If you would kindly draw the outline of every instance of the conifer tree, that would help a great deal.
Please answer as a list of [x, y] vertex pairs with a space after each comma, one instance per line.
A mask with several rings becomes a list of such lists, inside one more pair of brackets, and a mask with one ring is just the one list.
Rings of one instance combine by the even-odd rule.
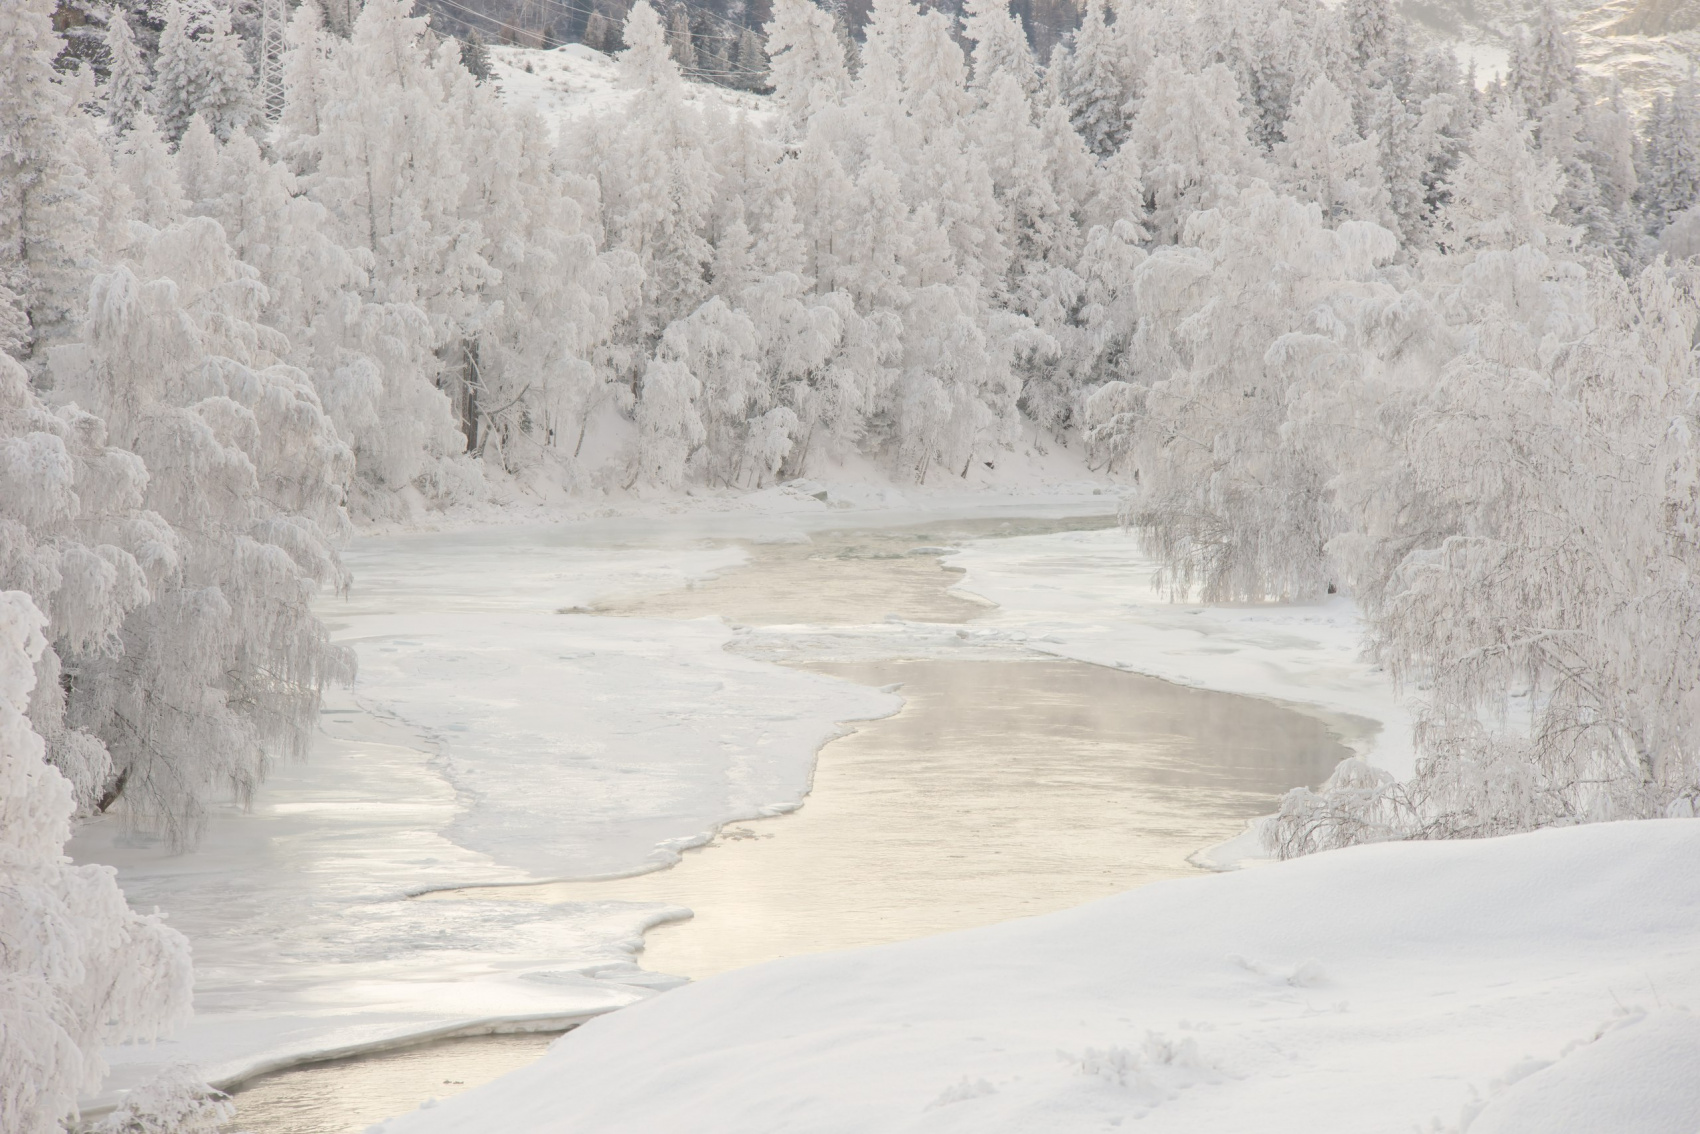
[[473, 77], [481, 82], [489, 80], [493, 74], [491, 67], [488, 50], [479, 32], [475, 29], [462, 41], [460, 54], [462, 63]]
[[1439, 219], [1442, 246], [1459, 254], [1473, 250], [1507, 250], [1525, 244], [1542, 249], [1565, 249], [1574, 241], [1575, 231], [1555, 218], [1565, 182], [1557, 162], [1538, 152], [1531, 125], [1513, 104], [1507, 104], [1485, 119], [1472, 136], [1470, 149], [1447, 182], [1449, 200]]
[[616, 32], [613, 23], [600, 7], [593, 9], [587, 18], [581, 41], [587, 46], [599, 51], [612, 51], [614, 46], [610, 41]]
[[203, 115], [216, 136], [222, 141], [251, 124], [257, 111], [252, 71], [238, 37], [231, 29], [230, 10], [216, 6], [211, 13], [204, 40], [200, 40], [204, 82], [193, 112]]
[[766, 91], [770, 83], [769, 62], [764, 42], [759, 32], [753, 28], [745, 27], [740, 34], [737, 51], [736, 69], [740, 86], [753, 91]]
[[1091, 151], [1101, 158], [1109, 156], [1119, 148], [1128, 131], [1127, 107], [1133, 94], [1123, 72], [1124, 60], [1119, 53], [1108, 22], [1108, 10], [1104, 0], [1093, 0], [1088, 5], [1080, 27], [1075, 33], [1060, 76], [1060, 94], [1069, 107], [1071, 120]]
[[1136, 160], [1145, 191], [1154, 206], [1150, 221], [1153, 237], [1159, 244], [1177, 241], [1191, 212], [1211, 208], [1224, 193], [1263, 171], [1263, 163], [1252, 144], [1234, 80], [1227, 68], [1218, 62], [1199, 74], [1188, 73], [1177, 58], [1165, 54], [1154, 60], [1128, 143], [1130, 158]]
[[53, 32], [48, 0], [20, 0], [0, 6], [0, 40], [8, 49], [0, 55], [0, 191], [0, 282], [22, 307], [29, 328], [7, 335], [20, 343], [13, 350], [39, 365], [49, 346], [72, 335], [85, 295], [87, 276], [84, 261], [90, 246], [84, 172], [71, 157], [72, 134], [87, 127], [74, 108], [74, 81], [53, 69], [63, 40]]
[[151, 110], [149, 96], [150, 76], [133, 37], [127, 15], [119, 8], [115, 7], [110, 17], [106, 39], [109, 63], [104, 95], [106, 117], [116, 131], [122, 133], [130, 129], [138, 116]]
[[1354, 127], [1350, 102], [1326, 76], [1319, 76], [1304, 94], [1285, 126], [1285, 140], [1277, 149], [1276, 158], [1283, 171], [1283, 179], [1299, 198], [1319, 204], [1324, 218], [1331, 223], [1346, 219], [1384, 221], [1389, 216], [1377, 151], [1377, 138], [1361, 139]]
[[772, 19], [766, 30], [775, 102], [781, 107], [782, 123], [781, 134], [788, 140], [800, 139], [811, 123], [828, 108], [840, 105], [849, 87], [850, 79], [844, 51], [829, 14], [808, 0], [775, 0]]
[[1024, 29], [1011, 13], [1006, 0], [968, 0], [965, 6], [964, 34], [974, 45], [972, 59], [972, 86], [984, 96], [999, 75], [1008, 73], [1026, 98], [1031, 99], [1038, 94], [1041, 86], [1037, 66]]
[[1639, 196], [1651, 230], [1656, 233], [1672, 218], [1700, 200], [1700, 102], [1693, 72], [1667, 96], [1657, 95], [1645, 122]]
[[[706, 148], [701, 116], [683, 103], [682, 75], [671, 54], [661, 20], [645, 0], [633, 5], [623, 33], [628, 47], [620, 56], [620, 84], [634, 93], [605, 157], [595, 167], [607, 211], [610, 244], [635, 256], [643, 271], [641, 300], [632, 310], [632, 340], [647, 357], [670, 322], [689, 313], [705, 296], [705, 277], [714, 252], [707, 237], [718, 176]], [[592, 139], [580, 139], [579, 146], [597, 145]]]
[[325, 125], [325, 110], [331, 95], [330, 89], [332, 38], [325, 30], [318, 5], [303, 2], [297, 8], [286, 31], [287, 50], [282, 62], [284, 78], [285, 98], [275, 145], [292, 171], [299, 175], [309, 173], [317, 165], [317, 140]]
[[689, 12], [683, 4], [675, 4], [668, 15], [666, 38], [668, 48], [673, 60], [685, 74], [695, 73], [699, 65], [698, 53], [694, 44], [689, 19]]
[[169, 6], [155, 69], [155, 94], [160, 127], [170, 141], [179, 140], [193, 115], [201, 114], [221, 141], [251, 123], [254, 113], [252, 74], [238, 38], [231, 30], [229, 10], [205, 0], [173, 0]]
[[155, 64], [155, 96], [160, 128], [168, 140], [174, 142], [180, 137], [199, 106], [207, 81], [201, 50], [195, 39], [198, 29], [193, 22], [199, 11], [180, 0], [172, 0], [166, 11], [165, 29], [161, 33], [159, 51]]

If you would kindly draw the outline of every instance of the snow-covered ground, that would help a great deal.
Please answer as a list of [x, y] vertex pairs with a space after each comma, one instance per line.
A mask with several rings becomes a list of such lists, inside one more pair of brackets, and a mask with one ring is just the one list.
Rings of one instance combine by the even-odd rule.
[[[108, 1096], [168, 1062], [195, 1061], [217, 1082], [331, 1051], [367, 1048], [416, 1035], [560, 1022], [631, 1003], [668, 984], [634, 965], [643, 927], [682, 913], [654, 903], [416, 903], [406, 896], [449, 886], [605, 876], [657, 868], [728, 821], [795, 807], [807, 788], [815, 750], [846, 721], [892, 712], [897, 697], [761, 660], [807, 641], [850, 642], [881, 656], [967, 650], [1017, 656], [1032, 649], [1398, 723], [1386, 684], [1353, 656], [1350, 608], [1172, 609], [1154, 595], [1134, 541], [1117, 530], [979, 541], [957, 554], [965, 588], [1002, 605], [967, 627], [891, 622], [829, 634], [728, 628], [722, 621], [603, 618], [579, 612], [595, 601], [674, 588], [738, 565], [745, 553], [726, 540], [798, 539], [822, 528], [897, 525], [941, 517], [1105, 514], [1114, 502], [1088, 484], [1037, 495], [907, 496], [866, 488], [807, 485], [728, 502], [711, 500], [539, 527], [498, 526], [364, 538], [347, 554], [356, 588], [321, 607], [336, 637], [359, 653], [358, 686], [327, 703], [324, 738], [308, 765], [277, 769], [249, 814], [220, 810], [199, 850], [183, 857], [128, 839], [111, 819], [83, 828], [72, 849], [79, 860], [113, 862], [133, 903], [164, 908], [196, 944], [198, 1017], [170, 1042], [112, 1050]], [[1365, 744], [1397, 767], [1398, 744]]]
[[1688, 1011], [1700, 989], [1700, 824], [1681, 820], [1592, 825], [1482, 841], [1377, 845], [1327, 853], [1265, 869], [1161, 882], [1075, 910], [874, 949], [790, 959], [717, 976], [594, 1021], [558, 1040], [539, 1063], [466, 1094], [379, 1125], [382, 1134], [641, 1134], [840, 1134], [913, 1131], [1045, 1134], [1129, 1129], [1184, 1132], [1457, 1131], [1485, 1134], [1694, 1134], [1700, 1109], [1700, 1020]]
[[[619, 87], [615, 57], [577, 43], [550, 50], [497, 46], [488, 48], [495, 78], [507, 104], [536, 111], [552, 130], [558, 131], [562, 124], [595, 113], [621, 108], [632, 93]], [[743, 112], [758, 118], [769, 113], [763, 96], [705, 83], [687, 82], [686, 101], [732, 114]]]

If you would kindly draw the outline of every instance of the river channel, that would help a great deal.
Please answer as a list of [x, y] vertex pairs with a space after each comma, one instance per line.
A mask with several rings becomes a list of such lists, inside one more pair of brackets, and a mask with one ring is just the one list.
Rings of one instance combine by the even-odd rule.
[[[1194, 873], [1189, 854], [1235, 835], [1293, 786], [1318, 784], [1348, 751], [1320, 718], [1272, 702], [1196, 689], [1019, 649], [962, 659], [908, 646], [903, 626], [967, 625], [989, 605], [950, 589], [962, 576], [949, 568], [948, 549], [968, 539], [1104, 526], [1107, 521], [997, 521], [819, 533], [795, 542], [750, 544], [746, 564], [696, 586], [594, 606], [587, 612], [611, 617], [692, 618], [713, 615], [748, 630], [732, 647], [869, 686], [897, 688], [905, 702], [896, 715], [861, 724], [822, 748], [805, 806], [790, 814], [732, 824], [667, 870], [619, 880], [438, 891], [417, 900], [441, 902], [572, 902], [607, 899], [669, 903], [694, 910], [694, 917], [649, 931], [641, 963], [648, 969], [694, 978], [795, 954], [886, 943], [1063, 909], [1152, 881]], [[237, 1128], [259, 1134], [339, 1134], [495, 1077], [540, 1055], [549, 1037], [498, 1035], [301, 1068], [256, 1081], [237, 1094]], [[834, 650], [835, 632], [862, 626], [891, 627], [873, 648]]]

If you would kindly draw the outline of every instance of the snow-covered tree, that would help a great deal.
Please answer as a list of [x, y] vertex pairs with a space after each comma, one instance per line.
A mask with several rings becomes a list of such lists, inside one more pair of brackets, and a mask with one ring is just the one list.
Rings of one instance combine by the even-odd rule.
[[255, 114], [252, 86], [252, 72], [240, 42], [231, 28], [230, 9], [207, 0], [174, 0], [168, 8], [155, 68], [154, 96], [162, 130], [172, 142], [181, 137], [192, 117], [200, 113], [220, 139], [250, 124]]
[[1643, 121], [1641, 150], [1637, 162], [1637, 197], [1650, 230], [1656, 234], [1675, 216], [1700, 201], [1700, 99], [1696, 93], [1696, 81], [1692, 74], [1669, 94], [1657, 93]]
[[1604, 269], [1579, 282], [1579, 270], [1528, 248], [1479, 255], [1447, 301], [1464, 332], [1450, 358], [1412, 367], [1375, 412], [1392, 429], [1390, 469], [1365, 486], [1348, 512], [1360, 521], [1351, 556], [1376, 566], [1360, 591], [1378, 655], [1402, 683], [1427, 689], [1419, 724], [1417, 776], [1402, 784], [1360, 765], [1344, 768], [1322, 792], [1294, 791], [1270, 832], [1277, 850], [1287, 854], [1379, 838], [1483, 836], [1557, 823], [1695, 813], [1700, 791], [1691, 684], [1696, 556], [1691, 508], [1696, 491], [1692, 438], [1697, 306], [1693, 271], [1656, 265], [1632, 281]]
[[319, 304], [332, 312], [316, 350], [325, 403], [354, 449], [363, 482], [374, 490], [364, 494], [360, 506], [382, 511], [399, 507], [392, 493], [412, 485], [431, 498], [476, 492], [477, 471], [456, 458], [465, 449], [467, 420], [456, 418], [450, 395], [464, 408], [466, 351], [492, 310], [498, 275], [485, 257], [489, 242], [477, 216], [471, 165], [462, 156], [490, 145], [484, 118], [488, 96], [459, 63], [458, 49], [450, 40], [432, 46], [424, 18], [409, 16], [407, 0], [371, 0], [360, 12], [350, 40], [331, 49], [309, 19], [297, 16], [287, 68], [291, 82], [277, 145], [303, 170], [301, 189], [331, 219], [330, 236], [359, 263], [358, 302], [326, 296]]
[[1584, 228], [1595, 243], [1611, 251], [1625, 265], [1634, 258], [1635, 239], [1625, 230], [1637, 227], [1624, 210], [1635, 187], [1632, 154], [1628, 144], [1633, 131], [1627, 117], [1615, 101], [1597, 104], [1585, 88], [1571, 36], [1563, 29], [1553, 4], [1543, 3], [1533, 36], [1517, 41], [1508, 78], [1509, 92], [1536, 122], [1536, 139], [1541, 156], [1556, 163], [1563, 176], [1556, 216], [1566, 224]]
[[[45, 619], [23, 592], [0, 590], [0, 891], [6, 894], [0, 914], [0, 1058], [0, 1128], [11, 1134], [55, 1134], [76, 1115], [78, 1095], [98, 1088], [105, 1071], [101, 1055], [104, 1046], [130, 1039], [152, 1039], [188, 1015], [191, 991], [188, 941], [157, 918], [130, 911], [108, 866], [71, 866], [63, 853], [75, 807], [71, 785], [44, 760], [45, 742], [32, 728], [27, 712], [47, 643], [42, 631]], [[0, 356], [0, 389], [14, 394], [23, 376], [15, 362]]]
[[1484, 120], [1471, 137], [1470, 151], [1459, 163], [1447, 183], [1449, 200], [1439, 219], [1442, 245], [1457, 252], [1469, 249], [1507, 249], [1525, 244], [1539, 248], [1568, 246], [1576, 236], [1573, 229], [1554, 218], [1565, 184], [1557, 161], [1544, 155], [1535, 147], [1532, 126], [1514, 105], [1505, 105]]
[[76, 112], [77, 96], [70, 81], [53, 68], [63, 41], [53, 32], [51, 0], [20, 0], [0, 6], [0, 42], [8, 48], [0, 56], [0, 286], [8, 290], [27, 321], [27, 327], [7, 332], [19, 357], [44, 356], [46, 347], [72, 333], [86, 283], [85, 259], [91, 245], [85, 172], [72, 157], [71, 137], [88, 128]]
[[582, 157], [598, 179], [609, 245], [633, 254], [642, 270], [641, 301], [631, 310], [631, 338], [646, 357], [668, 323], [691, 312], [706, 296], [706, 275], [714, 252], [707, 236], [719, 176], [709, 154], [702, 117], [683, 101], [682, 75], [671, 55], [660, 18], [645, 0], [633, 5], [623, 33], [628, 48], [620, 55], [620, 84], [634, 94], [620, 119], [595, 119], [567, 146]]
[[969, 0], [965, 5], [964, 36], [974, 43], [972, 58], [972, 85], [984, 95], [1001, 76], [1008, 76], [1028, 99], [1035, 98], [1042, 88], [1036, 61], [1025, 31], [1011, 12], [1007, 0]]
[[[698, 67], [698, 56], [693, 40], [688, 11], [683, 3], [673, 5], [667, 19], [666, 42], [673, 60], [684, 73], [693, 73]], [[628, 37], [627, 42], [631, 46], [632, 42]]]
[[115, 7], [109, 21], [106, 41], [109, 63], [104, 95], [106, 117], [116, 131], [121, 133], [130, 129], [138, 116], [151, 110], [149, 91], [151, 80], [146, 63], [135, 44], [128, 17], [120, 8]]
[[781, 132], [788, 138], [801, 138], [808, 125], [829, 107], [840, 105], [850, 85], [843, 44], [839, 40], [831, 16], [810, 0], [775, 0], [772, 20], [766, 29], [775, 102], [780, 106], [784, 124]]
[[1161, 249], [1134, 269], [1134, 285], [1142, 318], [1136, 350], [1149, 381], [1141, 405], [1121, 396], [1104, 409], [1125, 417], [1134, 436], [1123, 443], [1099, 430], [1099, 442], [1127, 450], [1139, 484], [1130, 517], [1165, 568], [1167, 585], [1177, 594], [1229, 600], [1314, 596], [1331, 582], [1325, 546], [1333, 531], [1328, 466], [1289, 438], [1285, 426], [1293, 377], [1284, 359], [1318, 308], [1346, 297], [1375, 295], [1381, 288], [1375, 273], [1396, 251], [1396, 238], [1387, 229], [1352, 220], [1329, 228], [1316, 205], [1299, 204], [1258, 183], [1189, 218], [1181, 246]]
[[282, 61], [284, 89], [284, 103], [275, 143], [281, 155], [296, 174], [307, 174], [316, 167], [318, 138], [325, 126], [324, 111], [332, 97], [330, 61], [332, 38], [324, 28], [319, 7], [311, 2], [297, 6], [286, 31], [286, 51]]
[[1285, 126], [1285, 139], [1275, 153], [1284, 183], [1301, 199], [1316, 202], [1327, 220], [1352, 219], [1382, 222], [1389, 216], [1379, 163], [1377, 138], [1362, 139], [1355, 129], [1350, 102], [1326, 76], [1319, 76], [1302, 96]]
[[1069, 107], [1071, 120], [1091, 151], [1103, 158], [1119, 149], [1129, 130], [1129, 104], [1135, 93], [1129, 68], [1139, 60], [1130, 52], [1121, 51], [1110, 25], [1108, 8], [1102, 0], [1095, 0], [1087, 5], [1080, 28], [1075, 32], [1068, 53], [1061, 59], [1056, 78], [1058, 98]]
[[135, 260], [95, 279], [85, 343], [53, 355], [55, 391], [101, 416], [113, 442], [141, 457], [149, 469], [141, 504], [171, 524], [178, 560], [152, 588], [151, 600], [124, 617], [119, 650], [81, 660], [67, 720], [107, 743], [131, 821], [160, 830], [177, 846], [194, 842], [209, 798], [222, 791], [247, 799], [273, 759], [304, 757], [325, 682], [347, 671], [344, 654], [331, 647], [309, 604], [319, 586], [344, 581], [333, 543], [346, 523], [342, 506], [353, 464], [303, 373], [276, 361], [287, 345], [256, 321], [264, 294], [251, 269], [235, 260], [217, 223], [197, 218], [158, 232]]
[[1199, 73], [1188, 72], [1176, 57], [1162, 54], [1153, 61], [1147, 79], [1147, 94], [1142, 100], [1127, 143], [1153, 208], [1150, 222], [1155, 241], [1168, 244], [1178, 239], [1191, 212], [1210, 208], [1225, 195], [1263, 171], [1263, 162], [1251, 143], [1236, 84], [1229, 70], [1219, 62]]

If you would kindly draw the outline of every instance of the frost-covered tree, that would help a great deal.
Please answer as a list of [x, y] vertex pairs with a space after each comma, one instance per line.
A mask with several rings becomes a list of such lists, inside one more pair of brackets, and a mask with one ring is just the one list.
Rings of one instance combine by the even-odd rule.
[[457, 420], [450, 395], [464, 408], [465, 350], [492, 309], [497, 274], [485, 257], [489, 241], [478, 220], [471, 167], [461, 156], [489, 145], [482, 118], [484, 92], [460, 64], [456, 45], [448, 41], [432, 46], [424, 19], [409, 16], [407, 0], [373, 0], [361, 9], [350, 40], [331, 49], [309, 19], [297, 16], [278, 146], [303, 168], [301, 191], [328, 215], [332, 239], [360, 262], [359, 304], [340, 300], [318, 352], [326, 402], [355, 451], [363, 482], [383, 491], [365, 494], [362, 506], [382, 510], [398, 507], [391, 493], [413, 485], [429, 497], [451, 497], [476, 491], [477, 471], [456, 458], [466, 447], [465, 413]]
[[1057, 95], [1069, 108], [1071, 120], [1090, 150], [1100, 157], [1107, 157], [1120, 147], [1129, 129], [1129, 104], [1135, 93], [1129, 69], [1137, 57], [1121, 50], [1110, 25], [1108, 7], [1100, 0], [1087, 4], [1080, 28], [1075, 32], [1068, 52], [1057, 62]]
[[1145, 193], [1153, 207], [1150, 223], [1155, 241], [1168, 244], [1178, 239], [1190, 213], [1210, 207], [1250, 178], [1263, 172], [1263, 161], [1252, 145], [1234, 78], [1224, 65], [1215, 63], [1201, 73], [1188, 72], [1176, 57], [1162, 54], [1153, 62], [1147, 79], [1147, 95], [1142, 99], [1127, 144], [1139, 170]]
[[40, 360], [48, 346], [72, 333], [86, 283], [85, 261], [91, 248], [86, 172], [73, 157], [72, 138], [88, 129], [76, 110], [78, 97], [73, 82], [53, 69], [63, 41], [53, 32], [51, 0], [20, 0], [0, 6], [0, 43], [7, 45], [0, 57], [0, 286], [9, 292], [26, 325], [7, 332], [15, 354]]
[[765, 44], [760, 34], [753, 28], [745, 27], [740, 34], [737, 48], [734, 72], [736, 84], [750, 90], [763, 91], [769, 88], [770, 80], [769, 61]]
[[98, 737], [67, 722], [68, 701], [89, 691], [78, 683], [83, 661], [112, 654], [125, 618], [147, 603], [178, 562], [178, 537], [160, 516], [142, 509], [148, 471], [134, 454], [107, 446], [105, 423], [72, 405], [54, 411], [37, 399], [17, 364], [4, 358], [0, 368], [0, 588], [22, 590], [48, 618], [52, 643], [38, 662], [38, 690], [31, 703], [32, 725], [48, 744], [48, 758], [70, 783], [80, 808], [93, 812], [109, 795], [116, 779], [109, 753]]
[[193, 115], [201, 114], [221, 140], [252, 122], [255, 112], [252, 85], [252, 72], [240, 42], [231, 28], [229, 9], [207, 0], [174, 0], [168, 8], [155, 67], [154, 96], [162, 130], [172, 142], [181, 137]]
[[1691, 684], [1696, 556], [1692, 521], [1696, 302], [1693, 272], [1656, 265], [1632, 281], [1602, 269], [1588, 279], [1526, 247], [1479, 255], [1448, 298], [1462, 348], [1433, 364], [1416, 365], [1377, 410], [1397, 454], [1351, 509], [1366, 522], [1348, 546], [1359, 561], [1382, 560], [1362, 591], [1377, 654], [1402, 683], [1428, 689], [1418, 727], [1418, 774], [1403, 784], [1353, 761], [1321, 793], [1291, 792], [1270, 835], [1282, 854], [1380, 838], [1483, 836], [1550, 824], [1643, 816], [1695, 814], [1700, 791]]
[[302, 3], [294, 12], [285, 33], [286, 50], [282, 60], [284, 104], [274, 144], [295, 174], [308, 174], [316, 167], [318, 138], [325, 125], [324, 112], [332, 97], [330, 59], [333, 39], [325, 29], [319, 7], [312, 3]]
[[987, 92], [1000, 76], [1008, 76], [1028, 99], [1035, 98], [1042, 88], [1036, 61], [1025, 31], [1004, 0], [969, 0], [965, 5], [964, 36], [974, 43], [972, 58], [972, 83], [977, 91]]
[[[666, 42], [672, 58], [682, 72], [693, 73], [698, 67], [698, 54], [693, 40], [688, 11], [683, 3], [673, 5], [668, 15], [666, 31]], [[632, 42], [629, 37], [627, 41], [629, 47]]]
[[1596, 103], [1584, 86], [1573, 43], [1550, 1], [1542, 6], [1533, 36], [1518, 41], [1508, 78], [1509, 91], [1536, 123], [1535, 137], [1542, 157], [1556, 163], [1563, 176], [1556, 214], [1565, 224], [1585, 228], [1590, 238], [1626, 265], [1635, 257], [1636, 241], [1628, 231], [1639, 226], [1624, 210], [1635, 187], [1630, 122], [1615, 100]]
[[613, 397], [612, 386], [619, 376], [609, 347], [615, 327], [625, 310], [635, 266], [629, 253], [598, 251], [586, 203], [596, 195], [589, 178], [558, 170], [545, 126], [535, 115], [506, 109], [490, 99], [479, 119], [491, 137], [488, 160], [472, 172], [467, 209], [492, 236], [485, 256], [498, 281], [485, 290], [497, 300], [477, 330], [474, 382], [477, 413], [468, 445], [514, 474], [526, 469], [548, 474], [555, 483], [573, 486], [583, 483], [577, 460], [592, 417]]
[[645, 357], [670, 322], [691, 312], [706, 296], [706, 277], [713, 250], [707, 235], [719, 176], [709, 155], [702, 116], [683, 102], [683, 78], [670, 52], [661, 20], [648, 3], [641, 0], [630, 11], [623, 34], [628, 47], [620, 56], [620, 85], [635, 93], [619, 121], [596, 119], [569, 145], [588, 158], [598, 180], [610, 246], [633, 254], [642, 270], [641, 298], [630, 314], [632, 339]]
[[780, 107], [783, 119], [782, 134], [788, 138], [801, 138], [808, 125], [826, 109], [841, 104], [850, 84], [844, 49], [830, 15], [808, 0], [775, 0], [772, 19], [766, 30], [775, 103]]
[[1557, 161], [1542, 154], [1535, 145], [1531, 125], [1513, 105], [1505, 105], [1484, 120], [1471, 137], [1470, 151], [1460, 162], [1447, 183], [1449, 200], [1440, 217], [1440, 238], [1443, 246], [1458, 252], [1470, 249], [1507, 249], [1525, 244], [1539, 248], [1568, 246], [1576, 236], [1573, 230], [1555, 218], [1565, 183]]
[[264, 293], [250, 268], [234, 259], [217, 223], [197, 218], [154, 234], [135, 260], [95, 279], [84, 343], [53, 355], [54, 390], [102, 417], [112, 441], [140, 457], [149, 468], [141, 504], [167, 522], [175, 534], [177, 561], [151, 589], [150, 601], [127, 614], [111, 654], [83, 658], [66, 719], [102, 739], [111, 753], [127, 816], [181, 846], [195, 841], [210, 797], [226, 791], [246, 801], [273, 759], [304, 757], [325, 683], [348, 669], [343, 651], [332, 648], [309, 603], [319, 586], [344, 581], [333, 543], [346, 523], [342, 506], [353, 464], [303, 373], [277, 361], [287, 344], [256, 322]]
[[1319, 76], [1302, 96], [1285, 126], [1285, 139], [1277, 149], [1276, 158], [1284, 183], [1301, 199], [1316, 202], [1327, 220], [1352, 219], [1384, 222], [1389, 215], [1378, 157], [1378, 139], [1360, 137], [1354, 126], [1350, 102], [1326, 76]]
[[675, 488], [683, 481], [687, 462], [707, 437], [695, 404], [702, 391], [701, 383], [691, 374], [687, 365], [665, 350], [648, 363], [644, 370], [637, 412], [643, 468], [654, 483]]
[[1692, 74], [1668, 94], [1657, 92], [1642, 125], [1642, 143], [1637, 161], [1637, 198], [1650, 231], [1656, 234], [1673, 218], [1700, 200], [1700, 99], [1696, 95], [1696, 83]]
[[488, 49], [478, 31], [474, 29], [461, 44], [461, 62], [476, 80], [483, 82], [490, 80], [494, 74], [491, 64]]
[[[130, 911], [108, 866], [72, 866], [63, 854], [75, 808], [71, 785], [44, 760], [45, 742], [32, 728], [27, 712], [47, 643], [42, 631], [45, 619], [23, 592], [0, 590], [0, 891], [7, 896], [0, 910], [0, 1062], [0, 1128], [11, 1134], [55, 1134], [76, 1115], [78, 1095], [98, 1088], [105, 1069], [100, 1053], [106, 1045], [130, 1039], [152, 1039], [188, 1015], [191, 991], [188, 941], [157, 918]], [[0, 357], [0, 388], [13, 386], [21, 376], [16, 363]]]
[[121, 9], [115, 7], [109, 21], [106, 42], [108, 57], [108, 77], [104, 90], [105, 114], [115, 130], [121, 133], [130, 129], [138, 116], [151, 110], [149, 91], [151, 80], [147, 65], [136, 46], [128, 18]]
[[[752, 427], [771, 407], [772, 389], [763, 379], [755, 327], [750, 318], [715, 297], [667, 328], [657, 358], [646, 372], [644, 421], [654, 426], [657, 409], [646, 404], [660, 381], [671, 382], [667, 397], [676, 398], [681, 388], [694, 390], [692, 415], [700, 424], [701, 461], [707, 482], [734, 485], [742, 479]], [[681, 365], [689, 372], [691, 383], [681, 383], [672, 370]], [[677, 437], [696, 436], [686, 420], [684, 427], [675, 425]]]
[[1328, 227], [1317, 206], [1301, 204], [1257, 184], [1190, 218], [1180, 246], [1161, 249], [1134, 269], [1134, 286], [1142, 322], [1135, 348], [1148, 383], [1142, 391], [1120, 395], [1097, 411], [1119, 417], [1130, 434], [1124, 441], [1104, 432], [1105, 419], [1094, 421], [1100, 443], [1125, 451], [1139, 478], [1129, 517], [1165, 569], [1165, 581], [1174, 593], [1227, 601], [1319, 595], [1331, 580], [1325, 546], [1333, 531], [1328, 466], [1289, 438], [1285, 426], [1292, 375], [1284, 360], [1294, 333], [1303, 333], [1317, 308], [1350, 296], [1370, 297], [1383, 288], [1376, 271], [1396, 253], [1396, 239], [1390, 231], [1359, 220]]

